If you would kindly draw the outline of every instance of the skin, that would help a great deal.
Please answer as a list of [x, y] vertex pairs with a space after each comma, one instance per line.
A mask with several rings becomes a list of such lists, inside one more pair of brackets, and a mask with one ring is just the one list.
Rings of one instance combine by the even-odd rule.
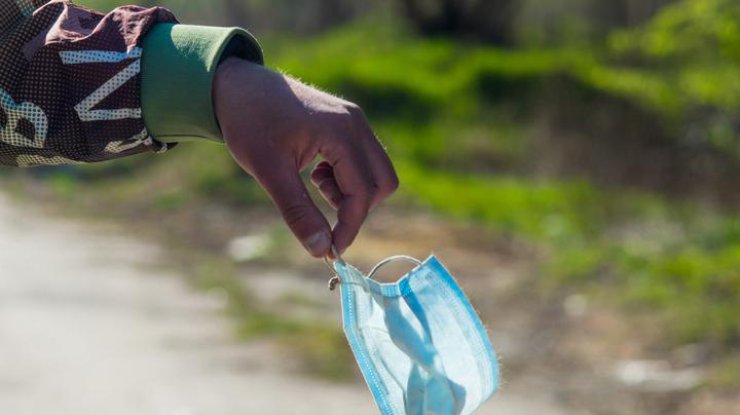
[[[220, 65], [215, 76], [213, 95], [216, 113], [227, 146], [236, 162], [267, 191], [289, 227], [310, 254], [316, 257], [331, 256], [332, 242], [340, 254], [352, 243], [370, 210], [394, 192], [398, 186], [398, 177], [384, 149], [373, 132], [362, 110], [355, 104], [313, 88], [285, 75], [241, 59], [229, 58]], [[311, 171], [311, 181], [319, 190], [325, 200], [336, 210], [337, 221], [333, 229], [310, 197], [299, 173], [312, 165], [317, 158], [322, 159]]]

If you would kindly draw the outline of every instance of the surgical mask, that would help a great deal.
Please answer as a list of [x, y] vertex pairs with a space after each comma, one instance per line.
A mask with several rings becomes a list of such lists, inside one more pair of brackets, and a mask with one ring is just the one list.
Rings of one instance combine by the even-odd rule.
[[[433, 255], [423, 262], [407, 256], [391, 257], [380, 263], [366, 276], [337, 256], [334, 267], [337, 274], [330, 284], [330, 288], [338, 282], [341, 294], [343, 328], [358, 365], [382, 415], [470, 415], [498, 389], [499, 371], [496, 355], [484, 327], [466, 296], [445, 267]], [[371, 278], [382, 265], [397, 260], [413, 261], [418, 266], [394, 283], [381, 283]]]

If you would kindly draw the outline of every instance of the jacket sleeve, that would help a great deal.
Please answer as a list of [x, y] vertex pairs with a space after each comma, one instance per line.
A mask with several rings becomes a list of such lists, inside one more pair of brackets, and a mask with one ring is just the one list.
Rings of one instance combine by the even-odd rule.
[[[23, 167], [43, 165], [101, 161], [147, 151], [164, 152], [177, 141], [196, 139], [221, 140], [211, 98], [211, 84], [218, 63], [226, 56], [235, 55], [262, 63], [261, 49], [254, 38], [242, 29], [179, 25], [172, 13], [163, 8], [120, 7], [105, 15], [64, 0], [51, 1], [27, 0], [0, 0], [0, 14], [5, 14], [5, 26], [0, 28], [0, 149], [0, 164]], [[19, 19], [8, 18], [7, 12], [12, 2], [26, 6]], [[29, 9], [28, 3], [40, 6]]]

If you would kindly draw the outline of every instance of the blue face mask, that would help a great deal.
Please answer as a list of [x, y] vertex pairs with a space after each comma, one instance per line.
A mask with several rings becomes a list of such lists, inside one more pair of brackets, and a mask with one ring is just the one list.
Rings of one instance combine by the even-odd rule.
[[[499, 373], [497, 358], [482, 324], [466, 296], [450, 274], [435, 257], [432, 256], [422, 263], [410, 257], [393, 257], [377, 265], [366, 277], [355, 268], [339, 259], [334, 264], [340, 287], [344, 331], [362, 373], [382, 414], [387, 415], [447, 415], [470, 414], [492, 395], [498, 387]], [[396, 259], [413, 260], [419, 266], [395, 283], [380, 283], [370, 278], [381, 265]]]

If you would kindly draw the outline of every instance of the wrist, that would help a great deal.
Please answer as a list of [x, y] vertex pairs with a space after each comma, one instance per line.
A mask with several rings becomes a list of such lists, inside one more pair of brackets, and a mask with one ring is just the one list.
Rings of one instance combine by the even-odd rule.
[[235, 110], [235, 103], [240, 103], [237, 105], [239, 112], [244, 111], [252, 107], [252, 102], [245, 102], [249, 95], [246, 90], [253, 82], [246, 73], [248, 71], [247, 67], [254, 64], [236, 57], [228, 57], [219, 64], [214, 75], [212, 89], [212, 100], [214, 107], [214, 114], [217, 122], [222, 132], [229, 119], [229, 114]]
[[[236, 123], [241, 125], [241, 120], [250, 120], [250, 131], [252, 132], [273, 115], [266, 108], [270, 107], [273, 99], [278, 93], [275, 80], [282, 76], [261, 65], [239, 58], [231, 57], [224, 60], [218, 67], [214, 76], [212, 92], [213, 94], [214, 114], [225, 139], [228, 139], [229, 123]], [[235, 135], [243, 136], [249, 131], [234, 131]]]

